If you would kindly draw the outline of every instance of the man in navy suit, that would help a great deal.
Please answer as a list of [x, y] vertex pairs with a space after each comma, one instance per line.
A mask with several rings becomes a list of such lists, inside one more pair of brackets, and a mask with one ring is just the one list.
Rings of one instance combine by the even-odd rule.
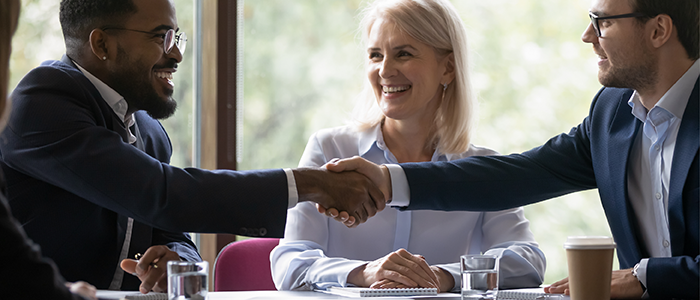
[[[699, 182], [698, 152], [700, 135], [698, 118], [699, 110], [698, 78], [700, 73], [698, 0], [593, 0], [590, 12], [591, 22], [582, 35], [583, 41], [591, 44], [599, 59], [599, 80], [604, 86], [594, 98], [588, 117], [568, 133], [556, 136], [543, 145], [521, 154], [493, 157], [472, 157], [459, 161], [376, 166], [357, 157], [328, 166], [334, 171], [358, 170], [372, 178], [395, 205], [413, 209], [465, 210], [499, 210], [533, 203], [576, 191], [598, 188], [603, 207], [616, 242], [621, 270], [614, 271], [611, 284], [611, 298], [640, 298], [645, 294], [655, 299], [678, 298], [698, 299], [699, 270]], [[568, 290], [568, 280], [564, 279], [548, 288], [548, 292], [559, 293]], [[334, 210], [326, 211], [342, 221], [352, 219]]]
[[[342, 176], [319, 169], [271, 170], [243, 172], [177, 168], [169, 165], [172, 148], [167, 134], [157, 119], [166, 118], [174, 113], [176, 105], [171, 78], [181, 60], [186, 38], [178, 30], [174, 6], [170, 0], [63, 0], [61, 4], [60, 19], [68, 53], [59, 61], [47, 61], [26, 75], [12, 93], [13, 105], [10, 121], [0, 139], [0, 164], [6, 175], [8, 196], [13, 213], [31, 239], [42, 246], [44, 254], [55, 261], [64, 277], [69, 281], [86, 280], [100, 289], [150, 290], [164, 291], [166, 287], [165, 267], [168, 260], [202, 260], [186, 232], [222, 232], [252, 236], [283, 236], [287, 209], [300, 201], [314, 201], [325, 207], [341, 207], [351, 212], [361, 222], [384, 207], [384, 195], [364, 176], [356, 173]], [[138, 264], [125, 262], [124, 267], [138, 276], [126, 275], [118, 264], [126, 258], [133, 258], [136, 253], [144, 253]]]

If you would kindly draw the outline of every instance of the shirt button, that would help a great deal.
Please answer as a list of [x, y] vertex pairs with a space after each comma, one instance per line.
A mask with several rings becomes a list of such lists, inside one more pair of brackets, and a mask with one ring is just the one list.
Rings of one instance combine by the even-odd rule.
[[663, 243], [663, 245], [665, 248], [669, 247], [669, 243], [668, 240], [664, 240]]
[[657, 192], [655, 195], [656, 199], [659, 200], [661, 199], [661, 194]]
[[655, 151], [659, 151], [660, 148], [659, 145], [655, 145], [654, 147]]

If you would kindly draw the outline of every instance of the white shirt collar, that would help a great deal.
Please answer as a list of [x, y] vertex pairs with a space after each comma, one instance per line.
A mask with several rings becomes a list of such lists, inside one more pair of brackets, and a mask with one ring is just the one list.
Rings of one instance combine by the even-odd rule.
[[[117, 92], [106, 84], [79, 65], [77, 62], [73, 61], [73, 62], [77, 67], [88, 79], [95, 87], [105, 101], [112, 109], [119, 118], [123, 122], [128, 126], [133, 125], [133, 119], [131, 122], [132, 124], [126, 124], [125, 120], [127, 120], [126, 114], [128, 107], [128, 105], [124, 98]], [[129, 117], [130, 121], [132, 119], [130, 115]]]
[[[358, 150], [359, 156], [363, 157], [375, 147], [379, 150], [388, 153], [392, 153], [387, 147], [383, 137], [382, 126], [381, 122], [373, 127], [370, 128], [363, 131], [359, 132]], [[431, 161], [442, 161], [447, 160], [447, 155], [439, 155], [437, 149], [433, 154]], [[393, 154], [390, 155], [393, 157]]]
[[[655, 107], [660, 107], [674, 115], [677, 119], [682, 119], [683, 114], [687, 105], [688, 100], [694, 87], [696, 81], [700, 75], [700, 60], [696, 60], [694, 63], [686, 72], [661, 98], [656, 104]], [[628, 102], [632, 110], [633, 115], [644, 122], [648, 112], [642, 104], [636, 90]]]

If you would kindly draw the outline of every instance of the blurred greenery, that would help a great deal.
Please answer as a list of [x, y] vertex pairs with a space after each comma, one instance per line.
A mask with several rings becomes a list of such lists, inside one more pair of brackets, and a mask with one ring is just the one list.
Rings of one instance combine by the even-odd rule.
[[[255, 0], [244, 2], [244, 106], [243, 134], [239, 168], [244, 169], [295, 167], [310, 135], [319, 129], [347, 124], [355, 99], [366, 77], [363, 68], [365, 56], [358, 34], [358, 14], [367, 2], [358, 0]], [[580, 35], [589, 23], [588, 0], [560, 1], [528, 0], [453, 0], [468, 30], [473, 82], [480, 101], [479, 122], [473, 143], [493, 148], [504, 154], [525, 151], [541, 144], [554, 135], [568, 131], [586, 117], [591, 99], [598, 89], [596, 58], [590, 47], [580, 40]], [[586, 191], [528, 206], [525, 210], [533, 231], [548, 259], [545, 283], [549, 284], [567, 276], [565, 253], [562, 246], [568, 235], [611, 235], [596, 191]]]
[[[244, 2], [244, 74], [243, 125], [239, 157], [239, 169], [295, 167], [309, 137], [316, 130], [347, 124], [355, 99], [366, 77], [363, 67], [365, 55], [357, 33], [359, 11], [366, 3], [361, 0], [250, 0]], [[453, 0], [467, 27], [471, 52], [472, 79], [480, 101], [479, 123], [473, 143], [493, 148], [504, 154], [525, 151], [576, 125], [586, 116], [591, 99], [598, 89], [596, 59], [589, 45], [582, 43], [579, 37], [588, 24], [588, 0], [559, 1], [545, 0]], [[596, 191], [586, 191], [528, 206], [525, 210], [533, 231], [548, 259], [545, 283], [551, 283], [566, 276], [567, 272], [563, 243], [568, 235], [611, 235]], [[65, 50], [58, 20], [58, 0], [24, 0], [19, 27], [13, 43], [10, 87], [14, 87], [24, 74], [44, 60], [59, 59]], [[192, 166], [193, 103], [194, 13], [194, 0], [175, 0], [180, 28], [188, 34], [188, 49], [175, 77], [178, 112], [164, 123], [174, 146], [173, 166]]]

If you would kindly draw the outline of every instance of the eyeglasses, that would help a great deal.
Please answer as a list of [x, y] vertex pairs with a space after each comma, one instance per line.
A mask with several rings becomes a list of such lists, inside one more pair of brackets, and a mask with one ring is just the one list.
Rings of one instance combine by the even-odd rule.
[[610, 16], [600, 17], [591, 12], [589, 12], [589, 16], [591, 20], [591, 23], [596, 31], [597, 37], [601, 37], [601, 33], [599, 25], [599, 20], [612, 19], [628, 18], [635, 17], [641, 17], [646, 15], [642, 13], [632, 13], [616, 15]]
[[122, 30], [142, 33], [154, 35], [159, 37], [163, 39], [163, 49], [166, 54], [170, 53], [175, 45], [177, 46], [181, 54], [184, 54], [186, 46], [187, 38], [186, 33], [182, 32], [176, 34], [174, 29], [170, 29], [166, 31], [166, 33], [162, 34], [146, 31], [137, 30], [133, 29], [121, 28], [103, 28], [103, 30]]

